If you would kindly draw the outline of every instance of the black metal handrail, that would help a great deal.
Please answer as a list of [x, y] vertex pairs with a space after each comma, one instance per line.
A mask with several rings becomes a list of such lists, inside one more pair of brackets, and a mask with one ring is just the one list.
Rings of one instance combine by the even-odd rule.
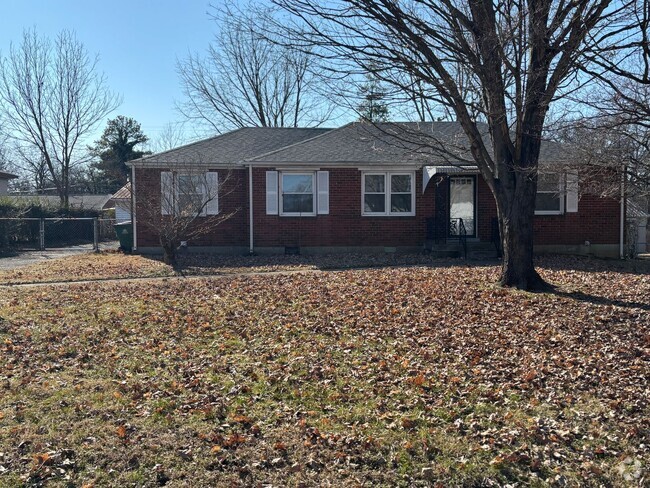
[[467, 256], [467, 234], [463, 219], [458, 217], [458, 234], [459, 244], [463, 252], [463, 257], [466, 258]]
[[425, 249], [430, 251], [434, 243], [443, 243], [450, 239], [458, 239], [462, 252], [463, 257], [467, 257], [467, 233], [465, 224], [462, 218], [454, 218], [441, 220], [431, 217], [426, 219], [426, 238]]

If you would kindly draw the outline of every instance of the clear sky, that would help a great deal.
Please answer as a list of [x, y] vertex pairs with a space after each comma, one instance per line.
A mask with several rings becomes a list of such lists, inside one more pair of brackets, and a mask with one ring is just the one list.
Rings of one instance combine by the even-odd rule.
[[153, 139], [165, 123], [181, 120], [174, 108], [174, 100], [182, 98], [179, 79], [175, 71], [176, 59], [185, 57], [189, 51], [204, 51], [213, 37], [214, 26], [208, 15], [210, 0], [0, 0], [0, 53], [7, 53], [11, 43], [20, 44], [23, 30], [35, 28], [39, 35], [53, 38], [63, 29], [73, 30], [89, 52], [100, 56], [99, 70], [105, 73], [109, 87], [123, 96], [123, 103], [109, 118], [120, 114], [132, 117], [142, 124], [143, 131]]

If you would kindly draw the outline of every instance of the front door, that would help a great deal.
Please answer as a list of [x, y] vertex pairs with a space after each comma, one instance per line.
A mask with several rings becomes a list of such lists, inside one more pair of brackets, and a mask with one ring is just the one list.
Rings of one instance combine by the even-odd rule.
[[475, 204], [476, 186], [476, 178], [473, 176], [456, 176], [449, 178], [449, 199], [450, 225], [450, 236], [457, 236], [459, 233], [459, 223], [458, 219], [462, 219], [468, 237], [476, 236], [476, 208]]

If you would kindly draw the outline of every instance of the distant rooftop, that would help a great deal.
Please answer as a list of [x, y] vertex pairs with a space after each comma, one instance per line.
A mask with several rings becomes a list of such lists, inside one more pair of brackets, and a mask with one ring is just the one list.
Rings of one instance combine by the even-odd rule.
[[131, 199], [131, 186], [129, 182], [122, 187], [115, 193], [113, 194], [111, 199], [114, 200], [118, 199], [123, 199], [127, 200]]
[[18, 175], [13, 174], [1, 171], [0, 172], [0, 179], [7, 180], [18, 178]]
[[[69, 195], [69, 206], [74, 208], [97, 211], [102, 210], [105, 204], [111, 199], [112, 195], [101, 195], [86, 194], [82, 195]], [[58, 207], [60, 204], [60, 197], [53, 195], [9, 195], [7, 198], [17, 203], [22, 204], [37, 203], [43, 206], [50, 207]]]

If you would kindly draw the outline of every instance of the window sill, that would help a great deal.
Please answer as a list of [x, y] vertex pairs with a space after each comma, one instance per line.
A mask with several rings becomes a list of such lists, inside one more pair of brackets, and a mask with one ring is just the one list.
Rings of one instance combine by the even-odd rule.
[[535, 211], [534, 215], [537, 216], [555, 216], [562, 215], [565, 213], [562, 211]]

